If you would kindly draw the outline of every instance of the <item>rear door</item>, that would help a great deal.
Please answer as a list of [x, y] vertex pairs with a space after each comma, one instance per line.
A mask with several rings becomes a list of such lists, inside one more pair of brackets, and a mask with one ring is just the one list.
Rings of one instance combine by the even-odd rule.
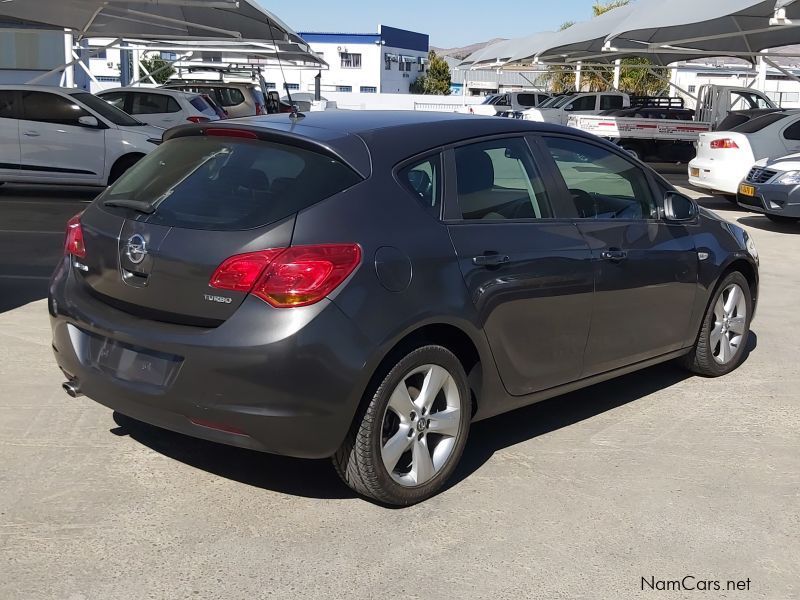
[[[780, 136], [788, 154], [792, 154], [800, 152], [800, 117], [796, 117], [794, 121], [785, 126], [781, 132]], [[769, 156], [775, 157], [774, 154]]]
[[23, 117], [19, 124], [20, 136], [21, 169], [37, 180], [43, 181], [99, 184], [105, 171], [105, 128], [84, 127], [79, 124], [79, 117], [93, 116], [73, 100], [55, 93], [23, 90], [22, 95]]
[[87, 255], [75, 272], [101, 301], [143, 318], [199, 326], [218, 325], [235, 312], [249, 292], [214, 288], [210, 284], [213, 273], [227, 258], [244, 253], [283, 248], [290, 246], [296, 212], [360, 182], [360, 177], [342, 163], [312, 151], [259, 140], [197, 136], [172, 139], [138, 163], [95, 201], [82, 218]]
[[183, 110], [177, 100], [170, 95], [153, 92], [137, 91], [128, 93], [128, 98], [126, 104], [126, 111], [141, 121], [150, 125], [161, 127], [168, 129], [184, 122], [185, 118]]
[[668, 223], [660, 219], [657, 198], [657, 187], [642, 167], [625, 156], [602, 145], [568, 136], [548, 135], [543, 140], [562, 179], [560, 185], [570, 199], [575, 223], [591, 249], [594, 268], [595, 294], [592, 308], [591, 329], [585, 356], [584, 378], [681, 349], [688, 337], [698, 278], [698, 260], [693, 235], [694, 225]]
[[573, 221], [555, 219], [547, 175], [537, 166], [525, 137], [507, 137], [460, 145], [447, 153], [448, 181], [457, 181], [447, 186], [447, 223], [465, 282], [487, 336], [502, 380], [509, 393], [519, 396], [556, 386], [576, 379], [580, 376], [589, 327], [593, 289], [593, 275], [589, 249]]
[[19, 92], [11, 90], [0, 90], [0, 181], [4, 181], [4, 177], [18, 177], [20, 168], [19, 116], [21, 112]]

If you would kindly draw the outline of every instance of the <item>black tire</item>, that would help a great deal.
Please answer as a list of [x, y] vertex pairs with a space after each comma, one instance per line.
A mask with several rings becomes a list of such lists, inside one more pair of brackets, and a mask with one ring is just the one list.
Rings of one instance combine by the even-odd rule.
[[[468, 436], [471, 417], [471, 398], [466, 374], [462, 365], [454, 354], [442, 346], [430, 345], [415, 349], [398, 360], [379, 382], [359, 414], [347, 438], [332, 459], [337, 473], [347, 485], [360, 494], [388, 505], [407, 506], [422, 502], [437, 493], [453, 473], [461, 457]], [[382, 454], [383, 438], [386, 434], [384, 418], [387, 414], [390, 397], [401, 382], [410, 380], [410, 375], [416, 369], [427, 365], [434, 365], [444, 368], [455, 382], [460, 399], [460, 410], [458, 431], [448, 458], [431, 479], [418, 486], [404, 485], [396, 481], [384, 465]], [[418, 435], [412, 426], [409, 435], [412, 440]], [[440, 439], [433, 435], [430, 440]], [[436, 413], [432, 409], [428, 416]]]
[[[696, 343], [689, 354], [682, 358], [683, 366], [696, 374], [707, 377], [718, 377], [723, 376], [738, 368], [743, 360], [749, 338], [753, 306], [752, 293], [746, 278], [739, 271], [733, 271], [724, 277], [718, 285], [707, 308]], [[716, 347], [712, 347], [711, 333], [715, 326], [715, 306], [722, 295], [733, 284], [738, 285], [744, 293], [744, 298], [746, 305], [746, 313], [744, 325], [744, 332], [734, 354], [730, 360], [723, 365], [714, 358]]]
[[794, 217], [788, 217], [779, 215], [769, 214], [764, 215], [771, 221], [777, 224], [793, 224], [799, 221], [800, 218]]
[[110, 173], [108, 181], [109, 186], [116, 182], [123, 174], [143, 158], [143, 155], [128, 155], [120, 158], [113, 166]]

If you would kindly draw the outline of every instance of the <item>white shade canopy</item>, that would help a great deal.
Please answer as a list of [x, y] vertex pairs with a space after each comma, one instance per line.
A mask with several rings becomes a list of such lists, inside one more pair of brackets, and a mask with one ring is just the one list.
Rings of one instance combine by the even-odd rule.
[[94, 37], [146, 40], [212, 40], [240, 42], [244, 41], [271, 44], [275, 55], [279, 56], [284, 52], [303, 62], [325, 64], [310, 49], [304, 40], [281, 20], [257, 4], [255, 0], [6, 0], [0, 3], [0, 16], [75, 30], [77, 38]]

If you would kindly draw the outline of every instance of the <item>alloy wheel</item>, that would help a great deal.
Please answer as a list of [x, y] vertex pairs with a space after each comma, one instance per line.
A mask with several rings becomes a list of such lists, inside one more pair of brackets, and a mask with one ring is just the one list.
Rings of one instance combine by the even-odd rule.
[[747, 326], [747, 303], [744, 291], [739, 285], [734, 283], [725, 288], [718, 298], [714, 308], [714, 325], [710, 335], [710, 344], [713, 357], [718, 364], [725, 365], [732, 361], [737, 354], [743, 342]]
[[456, 446], [460, 431], [462, 400], [456, 381], [446, 368], [438, 365], [428, 364], [414, 369], [404, 376], [392, 393], [383, 417], [381, 443], [381, 456], [384, 466], [394, 481], [405, 487], [414, 487], [426, 484], [447, 464]]

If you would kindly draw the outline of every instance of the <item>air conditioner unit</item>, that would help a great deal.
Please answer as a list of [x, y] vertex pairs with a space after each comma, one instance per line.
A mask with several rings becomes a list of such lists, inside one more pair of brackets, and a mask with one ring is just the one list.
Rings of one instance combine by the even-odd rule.
[[114, 68], [115, 63], [113, 62], [107, 62], [107, 68], [111, 69]]

